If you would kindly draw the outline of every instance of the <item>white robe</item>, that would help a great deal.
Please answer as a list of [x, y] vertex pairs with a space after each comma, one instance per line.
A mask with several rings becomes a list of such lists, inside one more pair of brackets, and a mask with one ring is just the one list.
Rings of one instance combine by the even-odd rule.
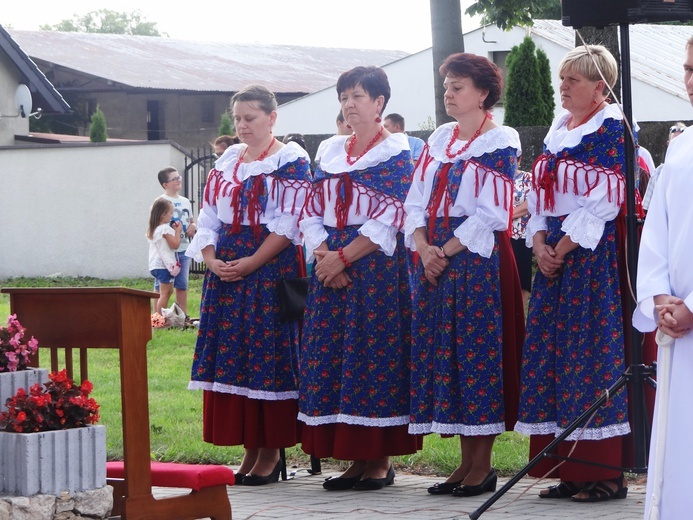
[[[653, 298], [660, 294], [669, 294], [682, 298], [689, 309], [693, 310], [693, 271], [690, 266], [693, 259], [693, 205], [690, 198], [693, 193], [693, 130], [682, 135], [671, 144], [667, 152], [664, 169], [656, 186], [641, 238], [637, 280], [638, 305], [633, 316], [633, 324], [639, 330], [644, 332], [656, 329]], [[664, 482], [660, 508], [660, 520], [677, 520], [690, 518], [693, 502], [690, 485], [690, 474], [692, 457], [691, 433], [693, 429], [693, 409], [690, 404], [693, 393], [693, 332], [675, 341], [670, 379], [670, 395], [666, 431], [653, 429], [650, 453], [648, 486], [644, 519], [649, 519], [657, 439], [665, 434]], [[656, 425], [659, 409], [655, 407], [654, 425]]]

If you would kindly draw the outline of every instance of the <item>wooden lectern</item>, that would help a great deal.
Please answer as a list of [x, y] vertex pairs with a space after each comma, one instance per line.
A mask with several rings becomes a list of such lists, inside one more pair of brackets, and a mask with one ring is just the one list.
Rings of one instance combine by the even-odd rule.
[[118, 287], [98, 288], [3, 288], [1, 292], [10, 294], [11, 312], [17, 315], [27, 332], [39, 340], [39, 348], [51, 348], [51, 370], [58, 370], [58, 349], [66, 348], [66, 366], [71, 373], [71, 349], [80, 349], [80, 378], [87, 378], [86, 348], [118, 348], [120, 356], [124, 465], [125, 479], [119, 486], [123, 496], [120, 509], [123, 520], [166, 519], [184, 519], [199, 518], [198, 512], [204, 509], [204, 496], [194, 494], [158, 499], [153, 498], [151, 487], [150, 448], [150, 429], [148, 405], [147, 343], [152, 338], [150, 300], [159, 296], [155, 293]]

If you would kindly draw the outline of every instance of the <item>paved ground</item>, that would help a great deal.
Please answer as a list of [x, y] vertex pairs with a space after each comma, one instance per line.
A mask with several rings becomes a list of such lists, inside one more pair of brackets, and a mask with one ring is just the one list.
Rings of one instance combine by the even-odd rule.
[[[442, 520], [465, 520], [492, 495], [488, 494], [473, 498], [437, 497], [427, 494], [426, 488], [442, 480], [438, 478], [398, 473], [395, 484], [379, 491], [358, 491], [330, 492], [323, 490], [321, 484], [325, 477], [339, 474], [328, 470], [321, 476], [312, 476], [300, 470], [293, 479], [266, 486], [256, 487], [233, 486], [228, 488], [234, 520], [298, 519], [315, 518], [325, 519], [390, 518], [413, 520], [429, 519]], [[536, 496], [540, 489], [556, 482], [544, 481], [537, 485], [536, 479], [526, 478], [521, 480], [479, 518], [483, 520], [515, 519], [520, 520], [582, 520], [595, 517], [601, 520], [638, 520], [643, 518], [645, 486], [629, 484], [628, 498], [595, 504], [575, 503], [566, 499], [557, 500], [541, 499]], [[158, 498], [182, 493], [179, 489], [155, 488], [154, 494]], [[499, 479], [499, 489], [508, 479]]]

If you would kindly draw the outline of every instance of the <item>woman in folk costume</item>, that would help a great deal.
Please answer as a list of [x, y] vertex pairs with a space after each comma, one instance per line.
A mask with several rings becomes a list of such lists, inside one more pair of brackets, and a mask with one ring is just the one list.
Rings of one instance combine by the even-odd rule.
[[283, 144], [272, 135], [272, 128], [277, 116], [275, 95], [264, 87], [253, 85], [238, 92], [232, 99], [234, 124], [242, 143], [228, 148], [216, 163], [207, 180], [198, 231], [187, 252], [189, 256], [206, 263], [207, 269], [203, 289], [200, 326], [189, 388], [204, 390], [204, 440], [217, 445], [244, 445], [245, 455], [236, 475], [238, 484], [260, 485], [278, 481], [280, 467], [279, 449], [299, 443], [297, 415], [298, 381], [298, 324], [281, 322], [278, 315], [277, 279], [299, 276], [298, 245], [300, 241], [298, 219], [310, 181], [309, 159], [305, 151], [295, 143]]
[[[539, 269], [535, 277], [529, 311], [523, 361], [520, 417], [515, 430], [530, 435], [530, 459], [537, 454], [600, 396], [624, 371], [624, 323], [618, 238], [622, 238], [618, 217], [625, 197], [624, 124], [620, 107], [608, 103], [607, 94], [616, 81], [618, 69], [615, 59], [603, 46], [592, 46], [575, 48], [565, 56], [559, 68], [561, 97], [564, 110], [555, 119], [544, 141], [544, 152], [535, 162], [533, 169], [533, 187], [528, 197], [528, 209], [531, 214], [527, 229], [527, 244], [533, 246]], [[578, 459], [621, 468], [625, 436], [630, 433], [626, 391], [621, 391], [610, 398], [585, 428], [578, 428], [558, 448], [558, 455]], [[540, 492], [541, 498], [569, 498], [582, 502], [627, 497], [627, 483], [621, 470], [567, 461], [550, 474], [562, 482]], [[559, 462], [548, 457], [529, 472], [534, 476], [542, 476]]]
[[299, 403], [303, 450], [311, 455], [354, 461], [340, 477], [327, 479], [323, 485], [326, 490], [366, 490], [379, 489], [394, 482], [395, 475], [389, 456], [414, 453], [420, 446], [420, 440], [408, 434], [410, 330], [411, 302], [407, 260], [400, 229], [404, 221], [403, 205], [413, 169], [408, 143], [405, 134], [389, 134], [381, 124], [381, 117], [390, 95], [389, 83], [383, 70], [375, 67], [357, 67], [342, 74], [337, 83], [338, 96], [345, 119], [354, 132], [351, 136], [337, 135], [321, 143], [317, 153], [314, 186], [309, 196], [300, 225], [309, 259], [315, 262], [307, 303], [301, 351], [301, 385]]
[[430, 494], [452, 494], [459, 497], [472, 496], [496, 490], [497, 475], [491, 466], [492, 447], [496, 436], [506, 430], [506, 415], [510, 413], [509, 429], [516, 419], [519, 378], [518, 362], [524, 331], [521, 289], [508, 234], [511, 217], [514, 177], [521, 148], [519, 137], [514, 129], [496, 125], [488, 112], [499, 99], [502, 91], [502, 77], [499, 69], [486, 58], [466, 53], [450, 55], [439, 69], [444, 78], [446, 111], [456, 122], [444, 124], [432, 134], [417, 166], [406, 202], [405, 243], [418, 254], [414, 287], [411, 411], [410, 434], [460, 435], [462, 461], [446, 481], [427, 489]]

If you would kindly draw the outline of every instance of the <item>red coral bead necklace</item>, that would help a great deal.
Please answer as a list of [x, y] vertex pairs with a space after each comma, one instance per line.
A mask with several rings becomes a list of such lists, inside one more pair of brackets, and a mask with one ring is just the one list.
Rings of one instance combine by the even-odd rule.
[[382, 135], [384, 131], [384, 128], [381, 124], [379, 132], [375, 136], [368, 144], [364, 150], [359, 156], [354, 159], [351, 158], [353, 149], [356, 143], [357, 138], [355, 132], [351, 137], [349, 143], [347, 147], [347, 155], [346, 160], [349, 165], [353, 165], [369, 151], [375, 145], [378, 140]]
[[[233, 178], [237, 180], [237, 172], [241, 163], [242, 163], [248, 149], [247, 145], [246, 147], [240, 155], [235, 166], [233, 173]], [[277, 138], [273, 137], [269, 145], [265, 151], [260, 154], [255, 161], [261, 161], [268, 156], [270, 150], [274, 144]]]
[[489, 117], [488, 111], [485, 111], [485, 116], [481, 124], [473, 136], [466, 143], [461, 149], [454, 153], [450, 152], [452, 147], [459, 136], [459, 124], [455, 125], [452, 134], [451, 138], [446, 148], [446, 154], [448, 158], [453, 159], [465, 152], [469, 148], [473, 141], [477, 139], [481, 133], [482, 128]]

